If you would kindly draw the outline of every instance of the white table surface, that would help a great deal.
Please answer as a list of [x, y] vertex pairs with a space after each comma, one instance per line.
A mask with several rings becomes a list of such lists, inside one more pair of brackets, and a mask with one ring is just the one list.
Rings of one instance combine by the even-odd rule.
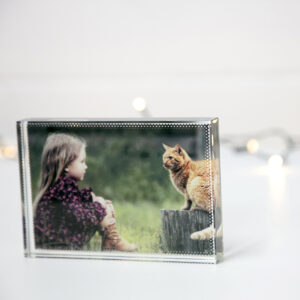
[[274, 171], [269, 174], [263, 166], [264, 162], [248, 155], [237, 155], [225, 149], [222, 153], [222, 185], [225, 253], [223, 262], [216, 265], [135, 262], [72, 259], [24, 258], [23, 251], [21, 213], [18, 166], [17, 161], [0, 160], [1, 207], [0, 214], [1, 249], [0, 264], [0, 300], [21, 299], [40, 300], [49, 299], [173, 299], [300, 299], [300, 290], [299, 273], [300, 261], [298, 253], [299, 247], [300, 204], [297, 187], [300, 191], [300, 152], [292, 154], [288, 168], [283, 171]]

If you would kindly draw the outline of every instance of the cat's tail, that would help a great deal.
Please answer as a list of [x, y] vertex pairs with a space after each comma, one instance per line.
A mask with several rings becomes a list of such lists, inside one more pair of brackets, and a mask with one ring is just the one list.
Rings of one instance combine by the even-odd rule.
[[[195, 232], [190, 235], [191, 239], [196, 240], [207, 240], [211, 238], [214, 238], [216, 234], [215, 229], [213, 226], [213, 225], [210, 226], [200, 231]], [[221, 237], [222, 233], [222, 224], [219, 229], [217, 231], [217, 236], [215, 237]]]

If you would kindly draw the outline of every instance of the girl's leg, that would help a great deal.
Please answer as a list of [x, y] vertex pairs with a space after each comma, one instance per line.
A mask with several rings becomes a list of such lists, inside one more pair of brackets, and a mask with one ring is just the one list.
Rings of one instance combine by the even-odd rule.
[[105, 207], [107, 215], [104, 218], [101, 223], [101, 227], [103, 228], [103, 232], [102, 249], [105, 250], [111, 250], [128, 251], [130, 252], [138, 250], [134, 244], [130, 244], [121, 237], [117, 230], [116, 226], [116, 222], [114, 210], [113, 206], [111, 201], [107, 200], [102, 199], [104, 198], [99, 197], [99, 202]]
[[101, 223], [101, 226], [104, 228], [110, 225], [115, 224], [115, 215], [113, 206], [111, 201], [109, 200], [105, 200], [105, 199], [101, 197], [97, 197], [97, 202], [101, 203], [101, 205], [105, 208], [106, 212], [106, 216], [104, 218]]

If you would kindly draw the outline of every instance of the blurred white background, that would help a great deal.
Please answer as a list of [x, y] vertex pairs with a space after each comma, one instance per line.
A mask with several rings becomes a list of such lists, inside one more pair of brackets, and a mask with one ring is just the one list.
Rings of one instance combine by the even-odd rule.
[[[202, 1], [155, 0], [151, 1], [33, 0], [0, 0], [0, 144], [16, 144], [15, 120], [31, 117], [76, 118], [139, 118], [143, 115], [132, 108], [132, 102], [137, 96], [147, 99], [148, 113], [153, 117], [219, 117], [221, 137], [232, 135], [241, 137], [245, 134], [275, 127], [283, 129], [293, 136], [300, 135], [300, 2], [290, 0]], [[288, 165], [284, 167], [279, 164], [267, 171], [265, 162], [247, 154], [241, 156], [221, 146], [225, 257], [222, 263], [216, 266], [148, 263], [33, 259], [24, 259], [23, 254], [18, 165], [16, 160], [0, 160], [1, 198], [6, 201], [0, 212], [0, 229], [3, 242], [1, 248], [0, 295], [1, 299], [107, 299], [209, 299], [299, 299], [300, 291], [298, 282], [300, 261], [297, 251], [299, 247], [299, 207], [300, 152], [290, 154]]]
[[0, 136], [4, 139], [15, 139], [15, 121], [22, 118], [33, 117], [140, 117], [130, 104], [137, 95], [147, 98], [149, 114], [154, 117], [219, 116], [221, 124], [221, 133], [241, 134], [275, 126], [285, 129], [292, 134], [299, 134], [300, 124], [298, 116], [300, 105], [300, 1], [255, 1], [141, 1], [39, 1], [1, 0], [0, 6]]

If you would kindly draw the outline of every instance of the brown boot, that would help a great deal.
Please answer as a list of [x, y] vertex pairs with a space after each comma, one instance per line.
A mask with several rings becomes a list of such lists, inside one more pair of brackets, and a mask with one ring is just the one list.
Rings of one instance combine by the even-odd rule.
[[136, 245], [132, 244], [129, 243], [122, 238], [117, 231], [115, 223], [106, 227], [103, 232], [102, 246], [102, 250], [115, 250], [131, 252], [137, 251], [137, 249]]

